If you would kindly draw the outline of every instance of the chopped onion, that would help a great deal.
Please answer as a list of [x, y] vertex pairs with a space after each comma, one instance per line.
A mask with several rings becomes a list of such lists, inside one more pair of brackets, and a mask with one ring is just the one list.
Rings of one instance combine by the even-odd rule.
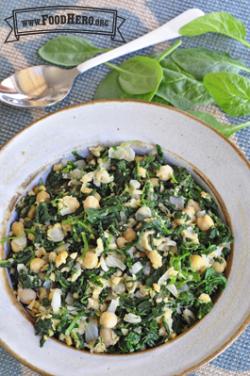
[[224, 247], [218, 246], [214, 251], [209, 254], [208, 253], [208, 258], [213, 258], [211, 259], [216, 258], [217, 258], [221, 257], [223, 248]]
[[46, 280], [43, 284], [43, 287], [47, 289], [49, 289], [51, 285], [51, 281], [50, 280]]
[[185, 200], [183, 196], [178, 197], [172, 196], [171, 195], [169, 200], [171, 204], [176, 208], [174, 209], [181, 210], [184, 208]]
[[68, 305], [72, 305], [74, 301], [73, 297], [71, 293], [68, 293], [65, 299], [65, 301]]
[[116, 310], [119, 305], [119, 298], [115, 298], [117, 299], [112, 299], [107, 310], [108, 311], [114, 313], [115, 313]]
[[61, 297], [62, 293], [61, 289], [55, 289], [53, 293], [52, 301], [51, 302], [51, 306], [54, 313], [57, 313], [59, 310], [61, 306]]
[[173, 276], [174, 268], [172, 267], [170, 267], [159, 279], [157, 283], [160, 285], [161, 285], [168, 279], [172, 276]]
[[87, 343], [89, 343], [95, 341], [98, 337], [98, 329], [97, 322], [96, 320], [93, 320], [89, 321], [86, 327], [85, 332], [85, 338]]
[[100, 261], [100, 265], [103, 271], [106, 272], [109, 270], [109, 269], [103, 257], [101, 257]]
[[133, 149], [129, 146], [123, 145], [125, 146], [120, 145], [122, 146], [112, 147], [110, 148], [108, 153], [109, 157], [109, 158], [121, 160], [123, 159], [129, 162], [133, 161], [135, 157], [135, 153]]
[[132, 324], [136, 324], [141, 322], [142, 321], [140, 316], [136, 315], [132, 313], [129, 313], [124, 316], [124, 321]]
[[166, 237], [166, 242], [168, 246], [176, 246], [177, 243], [175, 241], [168, 237], [167, 239]]
[[166, 286], [166, 287], [170, 293], [176, 297], [178, 297], [179, 294], [177, 289], [175, 285], [173, 284], [169, 285]]
[[183, 312], [183, 317], [188, 324], [192, 323], [195, 319], [195, 317], [192, 311], [186, 308]]
[[17, 269], [18, 273], [21, 271], [27, 272], [28, 271], [26, 266], [23, 264], [17, 264]]
[[137, 261], [139, 262], [136, 262], [135, 265], [134, 263], [130, 269], [131, 274], [136, 274], [143, 268], [143, 264], [142, 266], [141, 262]]
[[141, 185], [139, 181], [132, 179], [129, 181], [129, 184], [132, 188], [137, 189], [139, 189]]
[[137, 250], [136, 249], [135, 247], [132, 247], [128, 249], [127, 252], [130, 257], [134, 257], [133, 253]]
[[105, 260], [107, 266], [112, 267], [116, 267], [122, 270], [123, 272], [126, 268], [126, 266], [117, 256], [113, 255], [109, 255]]
[[124, 293], [126, 289], [125, 285], [123, 284], [125, 283], [120, 283], [118, 284], [112, 288], [115, 293], [120, 294]]
[[149, 263], [148, 263], [144, 266], [143, 273], [146, 275], [150, 275], [151, 269], [151, 267]]

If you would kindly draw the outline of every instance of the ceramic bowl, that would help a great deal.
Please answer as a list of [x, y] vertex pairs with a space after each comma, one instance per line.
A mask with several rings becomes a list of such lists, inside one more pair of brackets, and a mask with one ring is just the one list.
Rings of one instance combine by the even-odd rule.
[[[5, 269], [0, 269], [0, 331], [1, 345], [22, 362], [41, 373], [63, 376], [81, 375], [86, 376], [108, 375], [131, 376], [160, 376], [177, 375], [190, 371], [218, 354], [241, 332], [249, 320], [250, 301], [247, 295], [250, 283], [250, 214], [250, 185], [249, 166], [246, 160], [236, 147], [213, 130], [189, 116], [166, 106], [127, 101], [110, 101], [90, 103], [66, 109], [43, 118], [20, 133], [0, 150], [0, 201], [1, 235], [5, 234], [13, 206], [18, 196], [24, 193], [35, 177], [44, 173], [52, 163], [68, 155], [74, 149], [84, 149], [88, 146], [103, 143], [111, 144], [127, 140], [139, 140], [149, 143], [159, 143], [167, 152], [168, 157], [177, 164], [184, 164], [197, 175], [204, 178], [218, 200], [231, 226], [234, 236], [234, 246], [231, 267], [227, 286], [208, 315], [190, 330], [173, 341], [152, 350], [129, 355], [97, 355], [73, 349], [53, 339], [48, 340], [43, 348], [39, 348], [39, 338], [35, 336], [32, 324], [24, 314], [9, 287]], [[1, 256], [5, 257], [3, 249]]]

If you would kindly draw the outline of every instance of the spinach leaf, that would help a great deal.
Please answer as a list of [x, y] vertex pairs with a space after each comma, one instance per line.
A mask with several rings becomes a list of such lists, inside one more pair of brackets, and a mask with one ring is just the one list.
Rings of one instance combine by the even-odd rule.
[[246, 29], [244, 24], [239, 20], [234, 17], [230, 14], [226, 12], [213, 12], [200, 17], [192, 21], [184, 26], [180, 28], [179, 33], [184, 36], [188, 36], [190, 37], [204, 34], [210, 32], [215, 33], [219, 33], [239, 41], [245, 46], [250, 47], [250, 43], [246, 42]]
[[204, 278], [202, 282], [200, 282], [200, 287], [202, 287], [202, 291], [210, 295], [216, 291], [216, 290], [220, 290], [225, 288], [227, 281], [226, 277], [225, 276], [221, 274], [216, 272], [213, 268], [208, 268], [205, 273]]
[[180, 67], [198, 80], [202, 80], [205, 75], [210, 72], [225, 71], [237, 73], [241, 70], [250, 72], [250, 69], [244, 65], [241, 61], [231, 58], [229, 54], [225, 53], [221, 53], [205, 48], [190, 48], [180, 49], [176, 51], [171, 55], [171, 59]]
[[212, 115], [208, 113], [197, 111], [189, 111], [189, 113], [190, 113], [206, 123], [206, 124], [215, 129], [219, 132], [225, 137], [227, 138], [231, 137], [234, 133], [242, 129], [246, 128], [250, 126], [250, 122], [243, 123], [235, 125], [233, 124], [228, 124], [222, 123], [219, 121]]
[[230, 115], [235, 116], [241, 116], [250, 114], [250, 80], [247, 78], [233, 73], [223, 72], [216, 72], [214, 73], [208, 73], [204, 78], [204, 84], [206, 88], [216, 103], [222, 110]]
[[214, 102], [204, 86], [202, 82], [198, 81], [192, 76], [179, 68], [174, 62], [168, 60], [162, 62], [163, 68], [164, 77], [161, 83], [157, 92], [157, 96], [165, 100], [173, 105], [178, 108], [185, 110], [189, 109], [193, 109], [195, 105], [202, 104], [208, 104]]
[[122, 63], [119, 67], [113, 64], [108, 63], [106, 64], [115, 70], [120, 73], [119, 74], [118, 80], [121, 87], [126, 93], [134, 95], [146, 94], [150, 92], [155, 92], [157, 89], [163, 76], [162, 68], [158, 61], [150, 57], [144, 56], [135, 56]]
[[51, 219], [51, 216], [49, 212], [48, 204], [44, 202], [43, 202], [39, 204], [36, 209], [35, 220], [37, 223], [46, 224], [44, 223], [49, 223]]
[[38, 53], [41, 58], [46, 61], [53, 64], [58, 65], [65, 67], [72, 67], [77, 65], [93, 57], [99, 53], [106, 51], [106, 49], [100, 48], [95, 47], [89, 42], [82, 38], [77, 37], [73, 36], [58, 36], [46, 42], [43, 46], [39, 48]]
[[141, 341], [141, 337], [140, 334], [136, 333], [137, 332], [130, 331], [128, 335], [122, 339], [119, 344], [119, 349], [120, 347], [121, 352], [132, 352], [137, 350], [141, 348], [140, 341]]
[[[120, 76], [119, 72], [113, 64], [112, 65], [108, 63], [107, 65], [112, 67], [112, 69], [116, 69], [107, 74], [105, 78], [101, 82], [98, 86], [96, 90], [95, 97], [97, 99], [112, 99], [117, 98], [124, 99], [128, 98], [139, 99], [147, 101], [151, 101], [153, 98], [158, 88], [149, 93], [136, 95], [127, 93], [122, 87], [119, 82], [119, 76]], [[179, 40], [160, 54], [155, 56], [155, 59], [159, 62], [171, 54], [181, 45], [181, 41]], [[156, 101], [157, 99], [153, 100]]]
[[9, 268], [14, 262], [15, 261], [11, 258], [7, 259], [0, 260], [0, 267], [7, 268]]
[[153, 96], [154, 96], [154, 92], [141, 95], [132, 95], [125, 92], [121, 87], [119, 83], [119, 72], [113, 70], [109, 73], [106, 76], [101, 82], [98, 86], [96, 90], [95, 97], [97, 99], [124, 99], [128, 98], [139, 99], [147, 101], [150, 101]]

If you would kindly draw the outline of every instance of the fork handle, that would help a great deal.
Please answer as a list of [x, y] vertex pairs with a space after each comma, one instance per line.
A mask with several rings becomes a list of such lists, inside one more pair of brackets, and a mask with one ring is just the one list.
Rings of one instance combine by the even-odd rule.
[[119, 47], [105, 53], [99, 55], [77, 66], [77, 70], [82, 73], [92, 68], [104, 63], [122, 56], [139, 50], [165, 41], [177, 38], [180, 36], [179, 31], [180, 28], [191, 21], [205, 14], [199, 9], [193, 8], [195, 9], [190, 9], [184, 12], [158, 28], [138, 38]]

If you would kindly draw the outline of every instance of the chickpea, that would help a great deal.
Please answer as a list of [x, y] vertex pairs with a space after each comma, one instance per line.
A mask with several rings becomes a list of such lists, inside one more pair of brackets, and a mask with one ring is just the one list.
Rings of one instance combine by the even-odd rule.
[[161, 288], [159, 284], [155, 283], [153, 283], [153, 289], [158, 293], [159, 293]]
[[225, 259], [221, 258], [220, 261], [222, 262], [216, 261], [214, 262], [212, 266], [215, 271], [219, 273], [223, 273], [227, 265], [227, 263]]
[[147, 254], [148, 257], [151, 262], [152, 265], [154, 269], [157, 269], [161, 267], [162, 265], [162, 256], [155, 250], [151, 251], [150, 250]]
[[60, 223], [57, 223], [52, 226], [51, 225], [47, 231], [47, 236], [48, 240], [55, 242], [59, 242], [63, 240], [64, 239], [64, 235], [62, 227]]
[[79, 201], [75, 197], [68, 195], [66, 196], [65, 196], [59, 200], [58, 207], [60, 215], [64, 216], [65, 215], [73, 213], [80, 207]]
[[187, 206], [183, 211], [184, 214], [187, 214], [191, 221], [194, 220], [195, 214], [195, 209], [191, 206]]
[[49, 200], [50, 198], [49, 192], [48, 194], [47, 192], [42, 190], [42, 191], [39, 192], [36, 196], [36, 202], [39, 203], [45, 202]]
[[66, 260], [68, 256], [68, 252], [64, 250], [65, 251], [58, 252], [60, 253], [56, 255], [55, 260], [55, 264], [57, 268], [63, 264], [67, 263], [66, 262]]
[[139, 166], [138, 169], [137, 174], [138, 172], [138, 176], [142, 178], [146, 178], [147, 172], [145, 168]]
[[98, 258], [96, 254], [97, 253], [91, 252], [93, 251], [88, 251], [84, 257], [83, 262], [83, 266], [87, 269], [92, 269], [97, 267], [98, 263]]
[[57, 255], [56, 252], [53, 251], [49, 253], [49, 260], [50, 262], [54, 262], [56, 258]]
[[18, 288], [17, 295], [20, 302], [27, 305], [31, 303], [32, 301], [36, 299], [36, 292], [34, 290], [30, 289], [26, 289]]
[[197, 212], [201, 210], [200, 206], [199, 206], [198, 202], [197, 202], [194, 200], [190, 199], [190, 201], [189, 199], [186, 207], [189, 208], [193, 208], [195, 212]]
[[32, 220], [35, 216], [36, 209], [35, 205], [32, 205], [29, 210], [27, 214], [27, 217]]
[[112, 286], [116, 286], [121, 282], [122, 278], [117, 276], [113, 276], [111, 279], [111, 282]]
[[106, 328], [101, 328], [100, 332], [100, 336], [102, 339], [106, 347], [108, 347], [114, 345], [117, 341], [118, 338], [112, 329]]
[[198, 297], [199, 302], [204, 303], [206, 304], [211, 302], [211, 299], [209, 295], [205, 293], [202, 293], [199, 297], [199, 299]]
[[28, 233], [27, 237], [30, 241], [34, 241], [35, 239], [35, 235], [31, 233]]
[[64, 166], [60, 163], [58, 163], [53, 166], [53, 171], [57, 172], [61, 170], [63, 167]]
[[123, 234], [123, 237], [129, 242], [131, 242], [136, 239], [136, 233], [132, 228], [128, 228]]
[[118, 318], [115, 313], [114, 313], [107, 311], [105, 312], [103, 312], [100, 317], [100, 324], [102, 327], [111, 329], [115, 327], [118, 321]]
[[157, 178], [151, 178], [150, 181], [153, 187], [158, 187], [159, 185], [159, 179]]
[[121, 248], [122, 248], [126, 245], [127, 241], [124, 237], [118, 237], [116, 241], [118, 247]]
[[150, 218], [152, 215], [151, 209], [150, 208], [146, 206], [144, 206], [140, 207], [137, 211], [136, 210], [135, 217], [137, 221], [142, 221], [146, 219], [146, 218]]
[[43, 247], [41, 247], [35, 251], [35, 253], [36, 257], [41, 258], [39, 257], [46, 256], [47, 252], [46, 251]]
[[159, 180], [166, 181], [170, 180], [173, 175], [173, 171], [172, 167], [168, 165], [163, 165], [165, 166], [161, 166], [159, 170], [158, 170], [156, 175], [161, 179]]
[[40, 289], [39, 287], [39, 299], [42, 300], [46, 298], [47, 298], [47, 294], [48, 296], [47, 291], [45, 288], [41, 287]]
[[11, 247], [13, 252], [16, 253], [21, 251], [26, 247], [27, 243], [27, 239], [25, 234], [22, 235], [17, 237], [15, 237], [11, 242]]
[[205, 216], [198, 217], [197, 220], [197, 225], [200, 229], [200, 230], [204, 231], [208, 231], [210, 228], [214, 226], [214, 222], [212, 218], [208, 215], [203, 215]]
[[89, 196], [83, 201], [83, 205], [85, 210], [90, 208], [94, 209], [98, 209], [100, 207], [98, 199], [94, 196], [91, 195]]
[[22, 222], [14, 222], [12, 225], [12, 231], [15, 236], [22, 236], [24, 233], [24, 226]]
[[199, 244], [199, 241], [198, 234], [197, 234], [193, 231], [191, 231], [187, 229], [185, 230], [183, 230], [182, 233], [183, 238], [193, 242], [195, 244]]
[[72, 341], [71, 337], [70, 336], [66, 336], [65, 339], [65, 344], [66, 342], [67, 346], [71, 346], [73, 342]]
[[190, 258], [190, 262], [191, 268], [195, 271], [202, 271], [205, 267], [206, 269], [206, 263], [204, 259], [199, 255], [191, 255]]
[[46, 263], [43, 259], [39, 258], [35, 258], [33, 259], [32, 259], [30, 263], [30, 267], [31, 271], [35, 273], [39, 273], [42, 268]]

